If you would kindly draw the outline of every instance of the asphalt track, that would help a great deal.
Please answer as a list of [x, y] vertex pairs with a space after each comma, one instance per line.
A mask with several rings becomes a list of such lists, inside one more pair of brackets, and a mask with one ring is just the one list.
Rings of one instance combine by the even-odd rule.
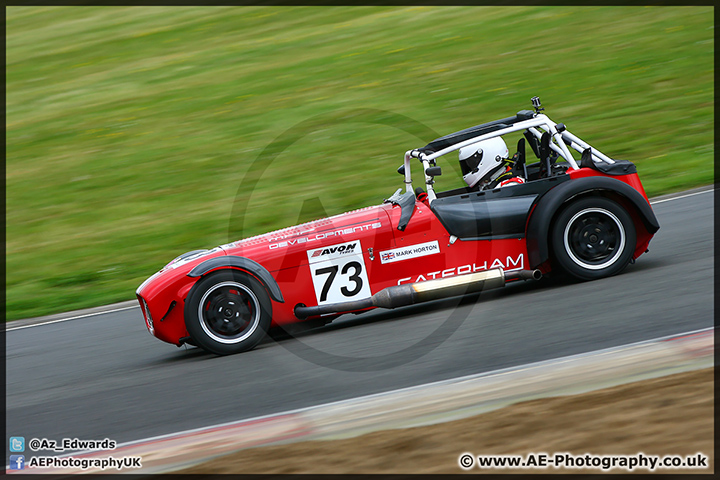
[[179, 348], [159, 342], [147, 333], [138, 307], [6, 332], [7, 358], [6, 437], [45, 438], [113, 439], [119, 443], [232, 421], [610, 347], [713, 326], [713, 192], [706, 192], [662, 201], [653, 206], [661, 226], [647, 253], [617, 277], [583, 283], [544, 280], [513, 285], [459, 301], [447, 300], [402, 309], [341, 317], [330, 325], [289, 338], [270, 339], [249, 353], [219, 358], [195, 348]]

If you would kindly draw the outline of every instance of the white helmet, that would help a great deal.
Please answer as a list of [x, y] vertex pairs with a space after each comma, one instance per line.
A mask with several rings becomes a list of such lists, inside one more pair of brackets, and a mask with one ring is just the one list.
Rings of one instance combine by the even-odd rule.
[[459, 160], [461, 167], [463, 178], [469, 187], [474, 187], [479, 181], [489, 177], [498, 166], [502, 164], [503, 160], [508, 158], [509, 152], [507, 146], [500, 136], [481, 141], [459, 149]]

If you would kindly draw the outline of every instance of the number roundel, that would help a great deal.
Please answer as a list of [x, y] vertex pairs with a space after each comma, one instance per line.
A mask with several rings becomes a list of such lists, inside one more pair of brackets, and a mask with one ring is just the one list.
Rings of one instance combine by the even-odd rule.
[[339, 303], [352, 300], [359, 300], [371, 296], [360, 240], [350, 242], [319, 248], [307, 251], [310, 270], [318, 304]]

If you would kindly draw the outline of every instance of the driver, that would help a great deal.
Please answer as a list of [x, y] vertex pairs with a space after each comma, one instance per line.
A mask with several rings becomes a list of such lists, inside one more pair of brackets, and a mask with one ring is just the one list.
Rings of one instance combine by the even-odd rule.
[[513, 167], [516, 158], [508, 159], [509, 152], [504, 140], [500, 136], [480, 141], [459, 149], [459, 160], [464, 180], [470, 188], [476, 187], [481, 190], [520, 184], [526, 182], [523, 178], [514, 174]]

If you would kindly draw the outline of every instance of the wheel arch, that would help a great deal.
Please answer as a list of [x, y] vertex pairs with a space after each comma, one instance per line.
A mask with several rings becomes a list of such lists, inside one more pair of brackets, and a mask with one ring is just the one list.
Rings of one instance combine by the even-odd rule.
[[232, 255], [220, 256], [209, 259], [195, 266], [187, 275], [190, 277], [201, 277], [210, 272], [220, 268], [229, 268], [242, 270], [256, 277], [267, 290], [271, 298], [275, 301], [280, 303], [284, 303], [284, 299], [281, 291], [276, 281], [264, 267], [258, 263], [248, 258]]
[[637, 228], [642, 227], [652, 236], [659, 228], [659, 224], [651, 207], [643, 195], [628, 184], [614, 178], [593, 176], [562, 183], [548, 192], [539, 199], [532, 210], [528, 221], [526, 234], [529, 264], [531, 268], [537, 268], [550, 259], [550, 245], [549, 236], [554, 220], [566, 204], [577, 199], [593, 195], [605, 196], [621, 204], [626, 208], [630, 207], [630, 214]]

